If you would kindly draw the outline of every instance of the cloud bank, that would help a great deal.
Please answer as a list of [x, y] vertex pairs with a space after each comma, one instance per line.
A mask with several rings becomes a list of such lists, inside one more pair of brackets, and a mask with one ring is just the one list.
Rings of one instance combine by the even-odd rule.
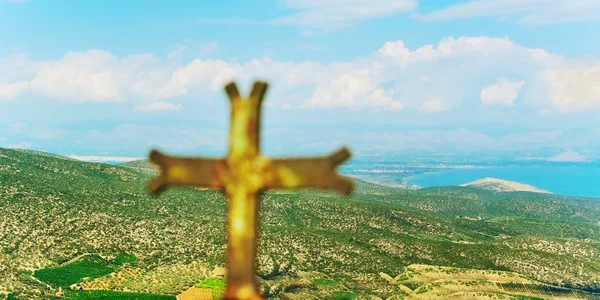
[[[542, 49], [534, 49], [521, 46], [506, 38], [478, 37], [446, 37], [436, 45], [425, 45], [411, 50], [401, 41], [389, 41], [372, 54], [347, 61], [324, 64], [307, 61], [301, 62], [277, 61], [267, 58], [256, 59], [243, 63], [198, 59], [179, 64], [148, 54], [129, 55], [121, 58], [102, 50], [91, 50], [83, 52], [69, 52], [59, 58], [48, 60], [31, 60], [25, 54], [0, 57], [0, 101], [18, 102], [33, 98], [72, 103], [132, 103], [137, 111], [169, 110], [178, 111], [185, 103], [173, 105], [172, 100], [202, 96], [208, 98], [217, 96], [226, 82], [236, 80], [245, 84], [254, 79], [267, 79], [272, 87], [270, 104], [280, 107], [312, 109], [341, 108], [358, 109], [411, 110], [426, 112], [436, 112], [493, 104], [513, 106], [518, 102], [546, 112], [573, 113], [596, 110], [600, 108], [600, 62], [596, 60], [583, 62], [552, 54]], [[520, 78], [516, 81], [502, 80], [490, 84], [494, 79], [509, 78]]]

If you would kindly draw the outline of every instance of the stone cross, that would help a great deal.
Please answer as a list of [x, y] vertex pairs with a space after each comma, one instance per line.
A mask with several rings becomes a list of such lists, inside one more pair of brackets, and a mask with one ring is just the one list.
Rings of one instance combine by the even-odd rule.
[[352, 181], [336, 173], [335, 167], [349, 158], [351, 154], [347, 148], [343, 148], [328, 156], [319, 158], [305, 158], [271, 159], [261, 155], [259, 149], [259, 140], [260, 110], [263, 98], [267, 89], [267, 82], [255, 82], [249, 97], [242, 97], [233, 81], [224, 87], [231, 103], [231, 111], [228, 154], [225, 158], [215, 159], [184, 157], [171, 157], [154, 150], [150, 154], [150, 160], [160, 167], [160, 175], [149, 182], [149, 190], [154, 197], [170, 186], [185, 186], [206, 187], [224, 190], [228, 200], [227, 211], [227, 269], [225, 299], [262, 299], [258, 287], [256, 276], [256, 254], [258, 229], [259, 195], [262, 191], [269, 189], [298, 188], [314, 187], [338, 192], [343, 195], [349, 195], [353, 188]]

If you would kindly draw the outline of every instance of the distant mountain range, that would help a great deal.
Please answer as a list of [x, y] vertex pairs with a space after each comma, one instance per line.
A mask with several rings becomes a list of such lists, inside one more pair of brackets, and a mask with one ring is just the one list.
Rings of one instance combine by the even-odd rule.
[[[529, 192], [551, 194], [553, 194], [549, 191], [526, 184], [505, 180], [493, 178], [483, 178], [478, 180], [460, 185], [461, 186], [478, 188], [498, 192]], [[120, 164], [122, 166], [124, 166], [151, 174], [156, 173], [157, 168], [147, 160], [137, 160]], [[407, 183], [393, 185], [393, 187], [413, 190], [421, 188], [419, 186]]]

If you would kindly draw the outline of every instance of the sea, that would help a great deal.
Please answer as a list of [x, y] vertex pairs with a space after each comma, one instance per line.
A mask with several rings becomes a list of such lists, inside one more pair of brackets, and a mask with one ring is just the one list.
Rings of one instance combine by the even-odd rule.
[[492, 167], [459, 168], [439, 170], [415, 175], [404, 178], [405, 182], [417, 185], [422, 187], [443, 186], [455, 186], [474, 181], [478, 179], [489, 177], [523, 183], [547, 190], [557, 195], [574, 196], [583, 196], [600, 198], [600, 166], [558, 166], [514, 166], [502, 167], [498, 166]]
[[402, 161], [388, 158], [377, 160], [356, 159], [342, 166], [338, 169], [342, 174], [378, 184], [407, 188], [411, 188], [442, 186], [457, 186], [484, 178], [493, 178], [526, 184], [549, 191], [554, 194], [568, 196], [578, 196], [600, 198], [600, 161], [590, 162], [554, 162], [530, 160], [519, 160], [483, 159], [479, 160], [463, 159], [459, 161], [454, 161], [426, 158], [419, 158]]
[[[546, 190], [558, 195], [591, 197], [600, 199], [600, 163], [588, 164], [574, 164], [548, 163], [540, 165], [535, 163], [516, 162], [508, 162], [504, 165], [479, 166], [471, 164], [465, 165], [446, 165], [442, 167], [438, 164], [427, 163], [422, 165], [412, 163], [355, 161], [348, 166], [343, 166], [340, 170], [343, 174], [383, 185], [410, 187], [456, 186], [488, 177], [522, 183]], [[104, 162], [115, 165], [123, 162]]]

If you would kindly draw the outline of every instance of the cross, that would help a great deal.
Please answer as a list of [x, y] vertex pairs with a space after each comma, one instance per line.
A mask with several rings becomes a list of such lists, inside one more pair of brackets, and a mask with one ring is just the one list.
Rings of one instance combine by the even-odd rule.
[[267, 83], [258, 81], [254, 83], [249, 97], [241, 97], [235, 83], [231, 82], [224, 87], [231, 104], [231, 111], [228, 152], [225, 158], [215, 159], [188, 157], [173, 157], [165, 155], [156, 150], [151, 151], [149, 159], [160, 167], [160, 175], [150, 181], [149, 188], [152, 195], [157, 196], [169, 186], [187, 186], [206, 187], [224, 190], [228, 200], [227, 211], [227, 269], [225, 299], [262, 299], [258, 287], [256, 276], [256, 253], [258, 228], [259, 196], [261, 192], [269, 189], [300, 188], [313, 187], [335, 191], [343, 195], [349, 195], [354, 187], [351, 180], [336, 173], [335, 168], [350, 157], [348, 148], [343, 148], [326, 157], [314, 158], [301, 158], [273, 159], [262, 156], [259, 150], [259, 142], [260, 108], [267, 89]]

